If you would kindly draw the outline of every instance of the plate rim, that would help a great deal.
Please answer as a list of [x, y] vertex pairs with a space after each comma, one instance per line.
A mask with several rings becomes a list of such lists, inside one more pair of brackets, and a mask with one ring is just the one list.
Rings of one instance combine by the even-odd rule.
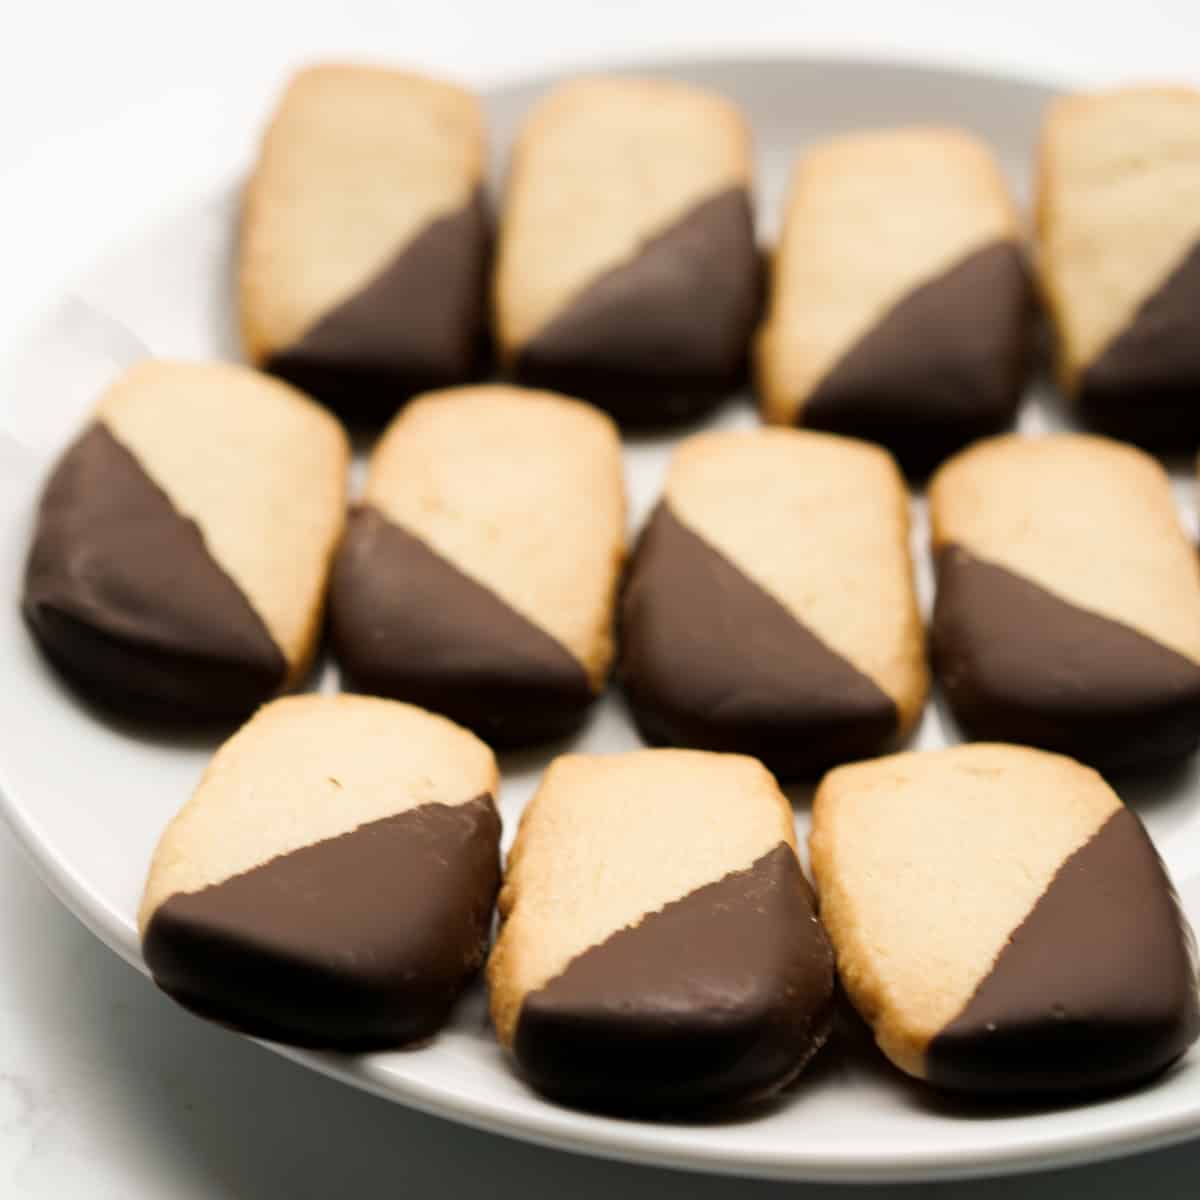
[[[1081, 1131], [1007, 1143], [982, 1156], [974, 1146], [873, 1155], [857, 1145], [853, 1151], [804, 1153], [673, 1146], [658, 1139], [662, 1126], [555, 1109], [513, 1117], [499, 1100], [473, 1103], [445, 1089], [391, 1075], [386, 1082], [361, 1065], [371, 1058], [305, 1050], [250, 1038], [260, 1046], [320, 1074], [395, 1102], [466, 1126], [537, 1145], [619, 1161], [732, 1176], [815, 1182], [879, 1183], [965, 1179], [1099, 1162], [1180, 1143], [1200, 1135], [1200, 1101], [1190, 1108], [1130, 1117], [1118, 1132]], [[1050, 90], [1079, 81], [1070, 69], [1053, 74], [906, 53], [843, 54], [818, 50], [734, 46], [727, 52], [649, 50], [619, 57], [578, 55], [556, 63], [484, 72], [476, 82], [481, 94], [524, 87], [539, 88], [578, 71], [648, 71], [669, 74], [704, 68], [742, 69], [768, 63], [802, 69], [807, 65], [863, 71], [874, 68], [972, 79], [1016, 87]], [[149, 974], [135, 946], [128, 945], [126, 922], [96, 895], [37, 832], [24, 807], [11, 798], [3, 749], [0, 741], [0, 815], [36, 873], [56, 897], [94, 936], [144, 977]], [[22, 522], [49, 456], [25, 447], [9, 429], [7, 417], [0, 421], [0, 436], [30, 472], [10, 494], [0, 528], [24, 543]], [[5, 339], [5, 353], [20, 344], [62, 293], [61, 286], [50, 292]], [[139, 239], [140, 221], [108, 248], [115, 254]], [[87, 267], [77, 263], [68, 280]]]
[[[1020, 1143], [992, 1153], [985, 1161], [971, 1150], [920, 1152], [905, 1157], [821, 1154], [802, 1159], [655, 1146], [652, 1139], [655, 1125], [564, 1111], [567, 1119], [586, 1118], [583, 1129], [547, 1130], [545, 1114], [528, 1120], [509, 1117], [498, 1103], [486, 1109], [457, 1103], [441, 1091], [403, 1080], [380, 1081], [351, 1067], [362, 1058], [303, 1049], [233, 1034], [321, 1075], [395, 1103], [475, 1129], [543, 1147], [640, 1165], [737, 1177], [821, 1183], [875, 1184], [975, 1179], [1104, 1162], [1185, 1142], [1200, 1133], [1200, 1109], [1159, 1120], [1149, 1117], [1096, 1144], [1087, 1133], [1033, 1147]], [[10, 801], [0, 760], [0, 814], [33, 869], [62, 904], [101, 942], [147, 980], [149, 971], [102, 915], [106, 912], [41, 843], [18, 807]]]

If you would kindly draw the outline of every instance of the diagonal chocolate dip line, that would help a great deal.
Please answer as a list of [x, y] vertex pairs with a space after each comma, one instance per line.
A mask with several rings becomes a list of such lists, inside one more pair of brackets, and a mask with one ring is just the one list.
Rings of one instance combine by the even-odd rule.
[[422, 391], [466, 382], [479, 371], [485, 321], [485, 291], [490, 242], [489, 222], [482, 188], [477, 188], [469, 203], [458, 211], [433, 221], [404, 245], [369, 283], [320, 318], [296, 343], [275, 352], [264, 367], [328, 404], [351, 423], [381, 423], [391, 417], [409, 396]]
[[160, 720], [245, 715], [281, 688], [287, 671], [286, 659], [246, 597], [210, 554], [197, 523], [179, 513], [133, 455], [99, 420], [91, 424], [60, 460], [44, 491], [27, 565], [22, 609], [29, 627], [53, 664], [91, 696], [113, 707]]
[[666, 501], [657, 506], [635, 550], [622, 601], [620, 675], [637, 723], [647, 741], [750, 754], [761, 759], [776, 773], [788, 776], [813, 772], [832, 763], [879, 752], [898, 730], [896, 704], [876, 683], [827, 646], [726, 557], [678, 520]]
[[1192, 449], [1200, 438], [1200, 294], [1200, 244], [1195, 246], [1142, 304], [1130, 322], [1083, 372], [1078, 390], [1082, 416], [1094, 426], [1114, 434], [1156, 444]]
[[1005, 239], [991, 243], [902, 297], [842, 355], [802, 405], [797, 423], [807, 427], [866, 438], [889, 447], [909, 473], [923, 474], [963, 444], [1006, 428], [1014, 419], [1029, 366], [1033, 308], [1030, 284], [1021, 249]]
[[398, 1045], [429, 1036], [444, 1023], [462, 987], [483, 961], [498, 882], [500, 823], [492, 797], [485, 795], [460, 805], [426, 804], [288, 853], [200, 891], [173, 894], [153, 912], [143, 939], [144, 958], [158, 986], [187, 1008], [246, 1033], [299, 1045], [355, 1050]]
[[352, 511], [334, 566], [330, 598], [330, 627], [334, 651], [346, 676], [357, 690], [413, 702], [467, 725], [493, 744], [515, 744], [565, 735], [578, 726], [595, 697], [583, 665], [551, 635], [520, 614], [491, 591], [369, 505]]
[[1121, 807], [1090, 840], [1067, 859], [1003, 949], [963, 1010], [931, 1043], [927, 1052], [928, 1079], [942, 1086], [994, 1093], [1048, 1093], [1111, 1089], [1131, 1085], [1155, 1074], [1180, 1056], [1200, 1033], [1195, 960], [1191, 937], [1163, 865], [1135, 814]]
[[934, 663], [954, 714], [972, 738], [1038, 745], [1108, 768], [1156, 762], [1192, 751], [1200, 741], [1200, 665], [1128, 626], [1073, 605], [1013, 571], [976, 557], [963, 547], [949, 544], [938, 552], [938, 588], [932, 627]]
[[514, 370], [519, 381], [591, 399], [627, 425], [650, 425], [688, 419], [738, 387], [743, 379], [748, 343], [762, 305], [762, 268], [754, 237], [750, 199], [744, 188], [729, 188], [696, 205], [668, 229], [645, 243], [633, 258], [601, 274], [519, 350]]
[[535, 1086], [558, 1100], [587, 1107], [651, 1113], [701, 1109], [756, 1098], [785, 1085], [823, 1044], [832, 1020], [834, 971], [832, 951], [817, 918], [812, 894], [792, 848], [782, 843], [745, 870], [733, 872], [669, 904], [574, 958], [559, 975], [524, 999], [513, 1046], [518, 1065]]

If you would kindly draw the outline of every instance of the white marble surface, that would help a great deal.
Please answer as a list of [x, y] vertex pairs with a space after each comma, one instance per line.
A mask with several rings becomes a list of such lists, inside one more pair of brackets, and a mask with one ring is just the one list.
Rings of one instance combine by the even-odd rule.
[[[206, 164], [228, 122], [264, 105], [286, 69], [306, 57], [336, 54], [407, 60], [479, 81], [536, 67], [672, 52], [728, 55], [742, 49], [839, 51], [975, 64], [1087, 83], [1167, 75], [1200, 81], [1200, 7], [1192, 0], [1095, 3], [1090, 0], [1009, 0], [1003, 5], [927, 0], [919, 5], [847, 0], [825, 6], [757, 0], [712, 5], [700, 0], [600, 0], [408, 3], [368, 0], [292, 4], [220, 0], [187, 6], [135, 0], [41, 0], [6, 16], [0, 47], [0, 343], [18, 332], [99, 247], [170, 204]], [[87, 933], [42, 886], [7, 832], [0, 828], [0, 1197], [247, 1198], [410, 1195], [484, 1196], [783, 1197], [785, 1186], [677, 1174], [580, 1159], [471, 1132], [344, 1088], [181, 1013]], [[1097, 1167], [1028, 1178], [913, 1189], [939, 1197], [1192, 1197], [1200, 1174], [1200, 1144]], [[0, 419], [21, 397], [0, 396]], [[80, 803], [116, 803], [100, 790]], [[836, 1189], [811, 1187], [803, 1195], [833, 1195]]]

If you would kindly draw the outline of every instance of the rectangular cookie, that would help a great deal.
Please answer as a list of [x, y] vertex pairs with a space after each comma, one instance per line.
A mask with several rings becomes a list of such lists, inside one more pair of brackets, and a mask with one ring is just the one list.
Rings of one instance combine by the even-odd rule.
[[1181, 526], [1167, 474], [1153, 458], [1134, 447], [1096, 436], [1064, 434], [1033, 439], [1010, 436], [983, 441], [947, 462], [931, 482], [929, 497], [938, 580], [932, 635], [935, 666], [957, 719], [971, 737], [1043, 746], [1101, 766], [1149, 765], [1192, 751], [1200, 740], [1200, 571], [1195, 550]]
[[887, 452], [865, 442], [807, 431], [769, 429], [750, 432], [709, 432], [684, 440], [672, 460], [665, 491], [639, 540], [623, 594], [620, 670], [625, 693], [646, 740], [755, 755], [779, 775], [793, 776], [878, 752], [909, 732], [920, 716], [927, 690], [923, 629], [917, 606], [909, 548], [909, 500], [903, 479]]
[[448, 715], [497, 743], [516, 744], [564, 734], [578, 725], [606, 681], [613, 652], [611, 625], [624, 546], [625, 504], [619, 439], [611, 420], [590, 406], [563, 396], [504, 385], [482, 385], [427, 394], [415, 400], [389, 426], [373, 452], [363, 501], [353, 512], [333, 572], [330, 606], [332, 645], [345, 675], [356, 689], [412, 701]]
[[813, 896], [797, 860], [791, 808], [765, 767], [748, 757], [675, 750], [652, 750], [605, 756], [567, 755], [552, 762], [521, 820], [499, 900], [502, 927], [488, 964], [491, 1011], [497, 1034], [530, 1084], [551, 1097], [573, 1105], [627, 1112], [662, 1113], [730, 1105], [773, 1092], [794, 1077], [826, 1040], [832, 1015], [833, 977], [831, 950], [813, 910]]
[[93, 699], [163, 722], [243, 716], [276, 693], [303, 680], [315, 653], [331, 560], [343, 527], [349, 446], [339, 422], [293, 387], [235, 365], [148, 361], [131, 368], [102, 397], [89, 424], [59, 460], [42, 496], [25, 576], [23, 611], [28, 625], [52, 663]]
[[599, 404], [630, 425], [664, 424], [689, 418], [739, 385], [760, 301], [760, 263], [754, 239], [751, 198], [752, 150], [749, 129], [735, 106], [718, 95], [666, 79], [590, 78], [561, 85], [538, 103], [525, 122], [514, 150], [502, 219], [493, 294], [495, 334], [503, 364], [523, 382], [576, 394]]
[[1065, 392], [1076, 400], [1085, 419], [1106, 432], [1163, 445], [1195, 447], [1200, 432], [1200, 258], [1200, 91], [1181, 87], [1140, 87], [1060, 99], [1048, 109], [1040, 148], [1037, 211], [1040, 279], [1057, 333], [1058, 377]]
[[239, 284], [243, 338], [251, 361], [295, 383], [355, 422], [382, 422], [414, 392], [467, 381], [477, 369], [486, 316], [485, 293], [489, 235], [484, 195], [485, 137], [481, 108], [473, 94], [448, 83], [418, 75], [361, 66], [323, 65], [301, 71], [289, 85], [263, 141], [260, 158], [246, 192], [240, 247]]
[[463, 985], [483, 962], [500, 875], [497, 765], [489, 748], [464, 729], [412, 706], [360, 696], [310, 694], [276, 701], [264, 707], [217, 752], [191, 798], [165, 829], [153, 856], [138, 917], [144, 957], [157, 985], [191, 1011], [254, 1036], [311, 1047], [358, 1050], [400, 1045], [430, 1036], [444, 1024]]
[[929, 752], [903, 754], [838, 768], [823, 780], [814, 799], [810, 851], [822, 919], [835, 948], [840, 979], [883, 1051], [901, 1070], [945, 1089], [1022, 1097], [1112, 1091], [1149, 1079], [1182, 1054], [1200, 1033], [1192, 938], [1165, 870], [1142, 824], [1097, 773], [1063, 756], [1017, 746], [977, 744]]
[[912, 472], [924, 472], [964, 443], [1007, 426], [1015, 416], [1027, 368], [1030, 298], [1017, 215], [1003, 177], [988, 148], [972, 136], [952, 128], [914, 127], [836, 137], [811, 149], [797, 163], [790, 186], [765, 321], [757, 340], [756, 371], [764, 419], [862, 437], [882, 443]]

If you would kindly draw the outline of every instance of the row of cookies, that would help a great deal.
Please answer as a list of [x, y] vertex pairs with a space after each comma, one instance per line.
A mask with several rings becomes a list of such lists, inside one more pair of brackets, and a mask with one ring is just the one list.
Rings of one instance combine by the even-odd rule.
[[331, 639], [346, 676], [362, 688], [443, 710], [502, 745], [529, 742], [570, 732], [605, 685], [613, 656], [612, 619], [624, 548], [625, 499], [619, 438], [610, 419], [592, 406], [550, 393], [487, 385], [431, 393], [405, 409], [376, 447], [364, 494], [347, 519], [349, 440], [336, 418], [295, 388], [259, 372], [229, 364], [146, 361], [125, 372], [101, 398], [85, 429], [64, 451], [44, 486], [26, 565], [22, 611], [38, 643], [63, 676], [109, 707], [163, 722], [243, 718], [264, 701], [303, 682], [316, 655], [328, 608]]
[[754, 1101], [785, 1086], [824, 1044], [833, 1024], [835, 971], [885, 1054], [905, 1072], [946, 1088], [987, 1094], [1084, 1093], [1141, 1083], [1180, 1057], [1200, 1032], [1192, 937], [1160, 860], [1140, 823], [1096, 773], [1059, 755], [998, 744], [894, 756], [834, 770], [817, 789], [810, 846], [820, 908], [799, 864], [790, 806], [770, 774], [751, 757], [680, 750], [565, 756], [552, 762], [524, 814], [501, 881], [496, 763], [486, 746], [460, 726], [405, 704], [348, 694], [273, 701], [218, 751], [192, 798], [164, 831], [150, 867], [139, 919], [145, 960], [159, 986], [189, 1009], [249, 1034], [302, 1045], [356, 1050], [406, 1045], [436, 1033], [485, 956], [496, 895], [502, 924], [486, 968], [493, 1028], [524, 1077], [542, 1093], [569, 1104], [622, 1112], [679, 1113]]
[[481, 106], [472, 94], [443, 82], [381, 69], [323, 66], [295, 78], [269, 127], [246, 197], [240, 243], [240, 311], [247, 357], [333, 406], [353, 422], [387, 419], [410, 394], [479, 377], [489, 324], [500, 363], [526, 383], [589, 397], [631, 423], [665, 422], [689, 416], [737, 386], [761, 304], [761, 274], [751, 208], [752, 151], [749, 130], [735, 107], [718, 96], [670, 82], [588, 80], [560, 88], [534, 108], [514, 153], [492, 273], [490, 220], [484, 198], [486, 142]]
[[[801, 430], [695, 434], [678, 446], [663, 493], [634, 550], [621, 602], [620, 676], [637, 722], [648, 741], [752, 754], [784, 778], [879, 753], [903, 739], [921, 715], [927, 692], [925, 641], [911, 574], [908, 497], [895, 465], [881, 448], [857, 440]], [[1051, 749], [1107, 769], [1153, 766], [1192, 752], [1200, 742], [1200, 558], [1181, 524], [1168, 476], [1156, 459], [1133, 446], [1097, 435], [1065, 434], [1038, 438], [1003, 435], [983, 440], [954, 455], [932, 476], [928, 497], [937, 588], [930, 631], [932, 663], [958, 725], [972, 740], [1012, 742]]]
[[[45, 489], [28, 561], [23, 612], [47, 657], [92, 695], [157, 718], [238, 717], [302, 680], [315, 652], [328, 596], [329, 641], [349, 689], [408, 701], [450, 716], [498, 746], [525, 744], [574, 731], [606, 684], [613, 661], [639, 728], [649, 742], [750, 754], [787, 778], [891, 749], [917, 724], [928, 690], [925, 638], [912, 575], [908, 491], [886, 450], [851, 438], [794, 429], [699, 433], [683, 441], [622, 579], [626, 512], [619, 439], [611, 420], [590, 405], [551, 393], [493, 384], [428, 393], [402, 410], [375, 447], [362, 497], [345, 521], [347, 438], [334, 418], [289, 386], [241, 367], [151, 362], [132, 369], [103, 397], [93, 421], [60, 460]], [[932, 622], [932, 656], [952, 709], [971, 738], [1037, 744], [1108, 768], [1160, 762], [1189, 752], [1200, 742], [1200, 563], [1181, 526], [1166, 472], [1142, 450], [1094, 435], [1006, 436], [981, 441], [944, 463], [928, 489], [939, 587]]]
[[[1028, 370], [1033, 307], [1021, 222], [999, 166], [985, 145], [961, 130], [919, 127], [836, 137], [805, 152], [795, 167], [768, 290], [754, 232], [752, 143], [747, 123], [728, 99], [675, 81], [610, 78], [577, 80], [554, 89], [528, 114], [512, 152], [493, 270], [484, 186], [486, 141], [480, 106], [471, 94], [442, 82], [380, 69], [323, 66], [300, 73], [272, 120], [247, 193], [240, 248], [240, 318], [249, 359], [330, 404], [352, 421], [383, 421], [410, 395], [479, 376], [489, 326], [501, 370], [522, 382], [582, 396], [631, 425], [685, 420], [739, 385], [757, 326], [755, 362], [764, 418], [878, 440], [914, 471], [926, 471], [959, 446], [1011, 424]], [[1089, 419], [1112, 431], [1187, 446], [1200, 434], [1189, 396], [1200, 380], [1200, 322], [1192, 299], [1200, 278], [1200, 93], [1144, 88], [1058, 101], [1046, 119], [1038, 170], [1036, 276], [1058, 333], [1059, 378]]]

